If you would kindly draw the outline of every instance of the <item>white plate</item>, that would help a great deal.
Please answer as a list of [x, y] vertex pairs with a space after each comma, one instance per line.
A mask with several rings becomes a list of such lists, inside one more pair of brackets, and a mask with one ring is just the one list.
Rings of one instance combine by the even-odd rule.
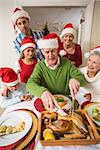
[[2, 136], [0, 136], [0, 146], [6, 146], [14, 143], [18, 141], [24, 137], [29, 131], [32, 125], [32, 119], [28, 112], [22, 111], [13, 111], [0, 118], [0, 125], [5, 125], [10, 126], [8, 125], [14, 126], [20, 122], [23, 121], [25, 122], [25, 127], [23, 131], [21, 132], [10, 134]]
[[98, 121], [94, 119], [93, 118], [93, 109], [97, 106], [99, 105], [100, 107], [100, 104], [93, 104], [91, 105], [87, 108], [87, 110], [88, 114], [97, 125], [100, 126], [100, 121]]
[[65, 100], [67, 101], [67, 104], [61, 108], [69, 110], [71, 108], [72, 104], [71, 99], [63, 95], [57, 94], [53, 95], [56, 96], [60, 97], [60, 96]]

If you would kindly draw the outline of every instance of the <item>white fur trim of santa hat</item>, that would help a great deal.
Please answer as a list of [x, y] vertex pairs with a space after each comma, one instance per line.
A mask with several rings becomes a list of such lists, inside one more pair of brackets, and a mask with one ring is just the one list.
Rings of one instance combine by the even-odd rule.
[[17, 80], [12, 82], [6, 83], [8, 82], [3, 82], [4, 85], [9, 86], [14, 86], [18, 84], [19, 82], [18, 78]]
[[65, 49], [61, 50], [60, 49], [59, 54], [61, 57], [66, 55], [68, 53], [64, 50]]
[[20, 49], [21, 51], [21, 52], [27, 48], [30, 47], [35, 48], [37, 46], [33, 43], [25, 43], [27, 44], [23, 44]]
[[49, 48], [47, 49], [52, 48], [58, 48], [59, 47], [57, 38], [53, 38], [55, 39], [41, 39], [37, 41], [37, 46], [38, 44], [39, 49], [45, 48]]
[[90, 51], [91, 52], [86, 52], [84, 55], [85, 58], [89, 58], [90, 56], [91, 55], [95, 53], [93, 52], [99, 52], [100, 54], [100, 47], [99, 47], [97, 48], [96, 48]]
[[61, 39], [64, 35], [69, 33], [73, 35], [75, 39], [76, 35], [76, 32], [74, 28], [65, 28], [62, 32], [60, 36]]
[[26, 11], [22, 10], [17, 10], [19, 11], [14, 12], [12, 16], [12, 21], [15, 26], [17, 19], [21, 18], [22, 17], [28, 18], [30, 22], [30, 17], [28, 13]]

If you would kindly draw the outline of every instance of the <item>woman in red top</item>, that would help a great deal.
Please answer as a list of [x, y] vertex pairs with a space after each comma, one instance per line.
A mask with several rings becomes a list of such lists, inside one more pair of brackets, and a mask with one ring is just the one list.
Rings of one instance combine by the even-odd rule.
[[20, 81], [26, 83], [27, 83], [28, 79], [32, 73], [36, 63], [37, 63], [37, 61], [35, 55], [35, 51], [36, 43], [35, 43], [33, 38], [27, 37], [25, 37], [22, 41], [21, 50], [22, 54], [21, 57], [15, 65], [14, 71], [15, 70], [19, 75], [20, 73]]
[[82, 63], [82, 55], [81, 46], [75, 43], [74, 42], [74, 38], [76, 37], [76, 33], [75, 29], [74, 29], [72, 24], [70, 23], [64, 26], [64, 30], [62, 32], [60, 36], [62, 40], [63, 44], [62, 47], [62, 51], [61, 49], [59, 53], [61, 57], [62, 56], [66, 57], [71, 60], [73, 64], [77, 67], [79, 67]]

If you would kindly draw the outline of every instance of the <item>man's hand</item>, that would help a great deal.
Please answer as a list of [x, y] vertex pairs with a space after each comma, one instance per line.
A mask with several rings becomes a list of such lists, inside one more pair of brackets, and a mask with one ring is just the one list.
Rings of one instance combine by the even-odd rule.
[[80, 85], [79, 81], [75, 79], [70, 79], [69, 84], [70, 93], [73, 100], [74, 98], [75, 100], [75, 94], [78, 92]]
[[47, 91], [43, 92], [43, 93], [41, 97], [42, 101], [43, 101], [44, 107], [46, 107], [51, 110], [52, 109], [56, 106], [57, 108], [61, 108], [60, 107], [57, 102], [53, 95], [48, 91]]

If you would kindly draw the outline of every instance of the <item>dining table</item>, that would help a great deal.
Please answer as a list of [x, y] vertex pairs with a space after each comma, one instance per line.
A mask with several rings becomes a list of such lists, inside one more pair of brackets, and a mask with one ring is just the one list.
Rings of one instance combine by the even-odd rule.
[[[43, 146], [40, 142], [38, 138], [38, 129], [36, 133], [36, 134], [33, 135], [33, 137], [32, 137], [32, 133], [31, 131], [31, 136], [29, 136], [27, 135], [23, 140], [23, 138], [19, 140], [20, 144], [18, 142], [17, 146], [15, 148], [15, 149], [19, 149], [17, 150], [21, 149], [16, 148], [18, 146], [18, 144], [21, 145], [21, 143], [23, 143], [25, 144], [26, 140], [27, 142], [27, 143], [23, 149], [26, 150], [100, 150], [100, 143], [96, 144], [84, 145], [72, 145], [56, 146], [51, 146], [53, 145], [47, 146]], [[8, 114], [14, 111], [28, 111], [34, 119], [34, 115], [37, 119], [37, 121], [40, 116], [41, 112], [41, 109], [39, 112], [39, 105], [40, 105], [39, 103], [37, 109], [36, 106], [35, 102], [39, 98], [35, 97], [30, 101], [26, 101], [22, 102], [9, 106], [5, 109], [3, 111], [0, 117], [0, 119], [4, 117]], [[5, 150], [3, 149], [11, 150], [11, 149], [13, 150], [14, 148], [1, 147], [0, 146], [0, 150]], [[36, 124], [36, 126], [38, 126], [38, 121]], [[34, 125], [35, 129], [36, 131], [36, 128]], [[34, 128], [33, 131], [34, 133]], [[32, 115], [33, 113], [33, 117]], [[27, 139], [28, 137], [28, 141]], [[31, 141], [30, 139], [31, 137]]]

